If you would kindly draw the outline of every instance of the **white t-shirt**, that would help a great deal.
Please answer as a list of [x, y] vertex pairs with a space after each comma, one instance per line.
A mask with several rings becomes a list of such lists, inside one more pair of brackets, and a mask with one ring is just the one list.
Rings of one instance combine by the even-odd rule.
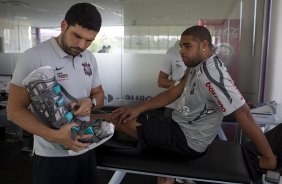
[[[179, 81], [184, 75], [187, 67], [185, 65], [179, 53], [180, 52], [174, 51], [176, 52], [168, 52], [166, 55], [165, 59], [162, 64], [160, 70], [165, 73], [169, 75], [169, 79], [175, 81]], [[175, 100], [175, 101], [167, 106], [168, 107], [173, 108], [173, 109], [177, 107], [178, 101], [179, 100]]]
[[[55, 77], [58, 83], [65, 88], [68, 93], [74, 97], [78, 99], [90, 96], [91, 89], [101, 85], [96, 60], [93, 54], [86, 50], [77, 56], [73, 57], [64, 52], [59, 46], [54, 38], [52, 38], [30, 49], [29, 49], [22, 54], [17, 63], [11, 82], [13, 84], [23, 87], [22, 82], [25, 77], [34, 70], [40, 67], [45, 66], [50, 66], [55, 68]], [[64, 150], [59, 144], [47, 141], [41, 137], [34, 135], [34, 150], [37, 155], [53, 157], [54, 156], [58, 157], [63, 156], [70, 156], [67, 150]], [[85, 117], [79, 117], [79, 119], [86, 121], [90, 120], [89, 116]], [[64, 101], [66, 105], [70, 103], [70, 100], [64, 96]]]

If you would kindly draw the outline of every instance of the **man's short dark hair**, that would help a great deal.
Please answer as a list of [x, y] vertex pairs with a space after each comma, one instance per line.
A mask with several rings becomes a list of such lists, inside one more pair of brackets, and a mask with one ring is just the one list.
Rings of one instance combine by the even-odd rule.
[[89, 3], [78, 3], [69, 8], [65, 16], [65, 19], [69, 26], [74, 26], [77, 24], [83, 27], [84, 28], [98, 32], [99, 32], [101, 27], [102, 21], [101, 16], [96, 7], [93, 5]]
[[196, 41], [201, 41], [201, 42], [205, 40], [207, 40], [209, 44], [209, 47], [212, 47], [211, 36], [210, 32], [209, 31], [206, 27], [197, 25], [190, 27], [185, 30], [182, 34], [182, 35], [189, 36], [193, 36], [193, 39]]

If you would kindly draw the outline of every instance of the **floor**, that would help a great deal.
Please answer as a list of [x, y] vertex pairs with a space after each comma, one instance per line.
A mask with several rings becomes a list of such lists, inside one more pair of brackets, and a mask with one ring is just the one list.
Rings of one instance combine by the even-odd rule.
[[[0, 184], [32, 184], [32, 157], [29, 151], [23, 151], [23, 141], [14, 136], [0, 136]], [[156, 176], [151, 176], [132, 174], [126, 174], [126, 175], [120, 184], [157, 184]], [[113, 176], [113, 171], [98, 170], [98, 184], [106, 184], [110, 181], [112, 174]], [[204, 182], [197, 182], [197, 184], [204, 184]]]

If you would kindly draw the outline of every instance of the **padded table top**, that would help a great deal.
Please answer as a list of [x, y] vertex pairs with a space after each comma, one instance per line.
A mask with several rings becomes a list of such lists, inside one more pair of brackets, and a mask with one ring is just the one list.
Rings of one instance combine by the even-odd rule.
[[[191, 159], [180, 157], [155, 154], [142, 154], [137, 148], [115, 148], [105, 145], [96, 148], [97, 156], [97, 166], [105, 168], [121, 169], [123, 170], [141, 172], [155, 175], [180, 176], [178, 177], [192, 178], [199, 180], [205, 181], [241, 183], [252, 183], [251, 179], [249, 175], [247, 166], [245, 162], [241, 146], [239, 143], [228, 141], [215, 140], [204, 155], [198, 158]], [[109, 143], [114, 142], [111, 139]]]

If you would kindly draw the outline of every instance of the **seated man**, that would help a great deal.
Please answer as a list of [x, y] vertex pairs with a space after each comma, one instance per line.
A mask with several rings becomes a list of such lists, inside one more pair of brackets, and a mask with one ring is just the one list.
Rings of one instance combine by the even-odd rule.
[[[235, 86], [223, 63], [212, 51], [211, 36], [209, 30], [202, 26], [192, 26], [184, 31], [181, 36], [180, 45], [180, 52], [184, 63], [189, 69], [179, 84], [143, 103], [133, 107], [116, 109], [112, 114], [108, 115], [106, 119], [114, 123], [117, 130], [120, 130], [139, 141], [140, 148], [144, 150], [158, 150], [162, 152], [170, 152], [175, 153], [189, 157], [196, 157], [203, 154], [216, 136], [224, 116], [232, 114], [236, 119], [245, 133], [253, 142], [257, 147], [260, 153], [259, 162], [259, 167], [263, 169], [275, 169], [277, 164], [276, 156], [274, 155], [266, 138], [250, 113], [249, 108], [240, 92]], [[180, 97], [180, 104], [178, 108], [173, 111], [171, 118], [139, 116], [142, 112], [166, 106]], [[163, 181], [158, 182], [163, 184]]]

